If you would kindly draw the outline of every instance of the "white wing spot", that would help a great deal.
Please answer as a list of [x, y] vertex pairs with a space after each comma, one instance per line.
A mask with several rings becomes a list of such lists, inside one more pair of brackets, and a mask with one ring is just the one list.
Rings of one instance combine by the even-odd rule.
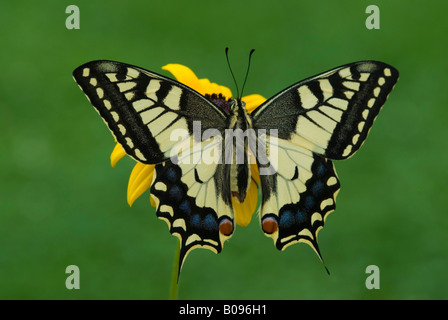
[[144, 124], [147, 124], [156, 119], [164, 110], [162, 107], [155, 107], [157, 108], [152, 108], [148, 110], [141, 113], [140, 115]]
[[187, 230], [185, 220], [181, 218], [179, 218], [175, 220], [172, 225], [172, 228], [179, 227], [185, 230], [183, 231], [186, 231]]
[[83, 77], [88, 77], [90, 73], [90, 69], [88, 68], [84, 68], [83, 70], [83, 74], [82, 72]]
[[[320, 213], [316, 212], [311, 216], [311, 225], [312, 225], [317, 221], [322, 221], [322, 215]], [[328, 183], [327, 181], [327, 185], [329, 185]], [[330, 177], [329, 181], [331, 179]], [[334, 178], [333, 176], [332, 178]]]
[[359, 91], [360, 83], [351, 81], [344, 81], [343, 84], [346, 88], [356, 91]]
[[385, 81], [385, 78], [384, 77], [380, 77], [378, 80], [378, 84], [381, 86], [384, 85]]
[[140, 72], [136, 70], [131, 68], [127, 68], [127, 76], [131, 78], [137, 78], [140, 74]]
[[218, 242], [215, 241], [211, 239], [203, 239], [204, 242], [207, 242], [213, 245], [213, 246], [217, 246], [219, 245]]
[[340, 110], [326, 105], [324, 105], [319, 108], [320, 110], [321, 111], [334, 120], [338, 122], [340, 122], [341, 119], [343, 114], [343, 111]]
[[327, 181], [327, 186], [332, 186], [336, 184], [337, 182], [337, 181], [336, 177], [330, 177]]
[[159, 133], [163, 131], [167, 128], [168, 124], [172, 123], [178, 115], [172, 112], [167, 112], [162, 115], [156, 119], [154, 121], [148, 128], [149, 128], [153, 136], [156, 137]]
[[152, 100], [146, 99], [141, 99], [134, 102], [133, 101], [133, 106], [135, 110], [135, 111], [139, 112], [154, 105], [154, 103]]
[[342, 69], [338, 72], [340, 77], [343, 78], [345, 78], [351, 76], [351, 72], [349, 67], [347, 68]]
[[137, 83], [132, 81], [130, 82], [122, 82], [117, 84], [121, 93], [122, 92], [128, 91], [134, 88], [137, 84]]
[[132, 149], [134, 146], [134, 144], [132, 140], [128, 137], [126, 137], [126, 142], [128, 146]]
[[97, 88], [96, 91], [97, 94], [100, 99], [102, 99], [104, 96], [104, 92], [102, 88]]
[[366, 120], [368, 116], [369, 112], [368, 108], [367, 110], [366, 108], [362, 113], [363, 120], [364, 118]]
[[357, 134], [353, 136], [352, 141], [353, 145], [356, 145], [359, 139], [360, 135], [358, 134]]
[[140, 150], [136, 148], [134, 151], [136, 156], [141, 160], [143, 161], [147, 161], [147, 160], [143, 155]]
[[359, 81], [363, 81], [363, 82], [367, 81], [370, 75], [369, 73], [361, 73], [360, 76]]
[[106, 73], [106, 75], [111, 82], [117, 82], [118, 80], [115, 73]]
[[163, 191], [163, 192], [167, 191], [167, 187], [166, 184], [165, 184], [161, 182], [157, 182], [154, 186], [156, 190]]
[[198, 234], [193, 234], [189, 236], [186, 241], [185, 246], [187, 246], [193, 242], [197, 241], [201, 241], [201, 239]]
[[343, 153], [343, 157], [345, 157], [349, 155], [351, 153], [352, 149], [352, 145], [348, 145], [345, 149]]
[[156, 93], [160, 88], [160, 80], [154, 80], [154, 79], [149, 82], [149, 83], [146, 90], [146, 95], [151, 99], [155, 101], [159, 100], [158, 99], [156, 95]]
[[358, 124], [358, 131], [361, 132], [362, 132], [362, 131], [364, 127], [365, 123], [366, 122], [362, 121]]
[[353, 91], [345, 91], [344, 93], [347, 98], [350, 99], [353, 97], [354, 93]]
[[163, 101], [165, 105], [172, 109], [177, 110], [181, 109], [180, 108], [180, 100], [182, 93], [182, 89], [178, 87], [174, 86], [173, 85], [171, 89]]
[[106, 99], [104, 99], [103, 102], [105, 106], [108, 110], [110, 110], [112, 106], [111, 105], [110, 101]]
[[314, 239], [314, 237], [312, 233], [311, 233], [309, 229], [305, 228], [299, 232], [298, 235], [302, 236], [306, 236], [312, 239]]
[[92, 86], [96, 86], [97, 84], [97, 79], [92, 77], [89, 82]]
[[293, 235], [288, 236], [283, 238], [280, 240], [282, 244], [283, 243], [289, 241], [292, 239], [296, 237], [297, 236], [293, 234]]
[[376, 87], [373, 91], [373, 92], [376, 98], [377, 97], [378, 97], [381, 90], [380, 87]]
[[335, 107], [343, 110], [347, 110], [348, 105], [348, 101], [343, 99], [337, 98], [333, 98], [329, 100], [328, 99], [328, 103]]
[[[167, 213], [171, 216], [173, 216], [174, 215], [173, 210], [174, 209], [170, 206], [166, 205], [161, 205], [159, 209], [161, 213], [162, 212]], [[138, 150], [137, 148], [136, 150]]]
[[336, 126], [337, 122], [331, 118], [326, 116], [319, 112], [314, 110], [309, 112], [308, 111], [307, 115], [318, 124], [323, 127], [326, 131], [332, 132]]
[[302, 106], [303, 108], [308, 109], [315, 107], [318, 102], [318, 99], [317, 99], [306, 85], [305, 85], [298, 87], [298, 92], [301, 100]]
[[134, 92], [130, 91], [131, 92], [127, 92], [125, 95], [125, 97], [128, 101], [132, 100], [135, 94]]
[[373, 98], [369, 99], [369, 100], [367, 104], [369, 108], [373, 107], [374, 103], [375, 103], [375, 99]]
[[325, 101], [333, 96], [333, 88], [329, 80], [327, 79], [320, 79], [319, 81], [320, 89], [322, 90], [324, 97], [324, 101]]
[[121, 124], [119, 124], [118, 127], [122, 135], [125, 135], [126, 133], [126, 128]]
[[334, 204], [334, 202], [332, 198], [328, 198], [330, 199], [327, 199], [321, 202], [320, 209], [322, 210], [328, 206], [330, 206]]
[[110, 112], [110, 113], [112, 116], [115, 122], [116, 120], [116, 122], [119, 121], [119, 115], [115, 112]]
[[384, 71], [384, 75], [387, 77], [391, 76], [391, 70], [389, 68], [385, 68]]

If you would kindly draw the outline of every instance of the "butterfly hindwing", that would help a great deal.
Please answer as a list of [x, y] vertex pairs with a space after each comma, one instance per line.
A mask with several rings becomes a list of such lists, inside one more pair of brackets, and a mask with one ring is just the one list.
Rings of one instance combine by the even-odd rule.
[[320, 255], [317, 243], [317, 233], [324, 226], [324, 222], [329, 213], [335, 209], [335, 201], [340, 185], [331, 160], [326, 159], [308, 150], [296, 146], [287, 140], [279, 139], [270, 139], [261, 143], [267, 144], [267, 149], [269, 164], [273, 166], [274, 174], [260, 175], [262, 194], [261, 209], [260, 216], [262, 228], [266, 235], [272, 237], [278, 250], [282, 250], [291, 244], [298, 242], [307, 242]]
[[278, 129], [278, 136], [330, 159], [344, 159], [349, 157], [357, 151], [365, 140], [370, 129], [377, 115], [398, 78], [398, 71], [391, 66], [381, 62], [373, 61], [363, 61], [345, 65], [297, 83], [282, 91], [267, 101], [252, 113], [254, 127], [265, 129]]
[[188, 253], [193, 249], [200, 247], [209, 249], [216, 253], [220, 252], [225, 241], [232, 236], [234, 228], [234, 220], [229, 191], [229, 167], [222, 164], [207, 164], [200, 162], [196, 164], [186, 163], [180, 161], [176, 164], [169, 160], [163, 163], [156, 165], [154, 179], [151, 189], [151, 198], [156, 205], [158, 217], [167, 222], [170, 232], [179, 238], [181, 247], [180, 251], [179, 272]]
[[[225, 125], [225, 116], [222, 111], [192, 89], [176, 81], [141, 68], [126, 64], [110, 61], [93, 61], [78, 67], [73, 74], [76, 81], [106, 123], [118, 142], [129, 155], [139, 162], [150, 164], [162, 162], [169, 158], [172, 147], [182, 139], [186, 139], [193, 134], [194, 120], [201, 122], [201, 131], [210, 128], [223, 130]], [[175, 140], [171, 136], [173, 132], [183, 132], [184, 136], [177, 135]]]

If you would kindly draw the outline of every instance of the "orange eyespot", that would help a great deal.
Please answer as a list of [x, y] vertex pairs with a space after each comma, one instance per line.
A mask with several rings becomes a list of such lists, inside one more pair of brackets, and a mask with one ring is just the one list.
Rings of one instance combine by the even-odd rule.
[[275, 233], [278, 229], [278, 224], [276, 220], [272, 217], [266, 217], [262, 222], [262, 228], [265, 233], [270, 234]]
[[228, 236], [232, 234], [233, 232], [233, 224], [229, 219], [225, 219], [223, 220], [222, 220], [219, 226], [219, 229], [220, 233], [226, 236]]

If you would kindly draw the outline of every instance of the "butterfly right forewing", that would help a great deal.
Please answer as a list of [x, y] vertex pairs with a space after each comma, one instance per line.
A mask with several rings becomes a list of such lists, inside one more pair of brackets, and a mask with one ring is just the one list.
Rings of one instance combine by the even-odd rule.
[[252, 113], [254, 128], [278, 129], [279, 137], [310, 150], [327, 158], [337, 160], [348, 158], [358, 150], [365, 140], [376, 117], [398, 79], [398, 71], [390, 65], [376, 61], [362, 61], [342, 66], [302, 81], [295, 84], [282, 91], [267, 101]]

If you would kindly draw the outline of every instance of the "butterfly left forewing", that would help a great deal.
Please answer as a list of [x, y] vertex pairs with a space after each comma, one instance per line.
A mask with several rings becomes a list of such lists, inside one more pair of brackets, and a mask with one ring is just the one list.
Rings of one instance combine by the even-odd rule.
[[190, 88], [174, 80], [138, 67], [122, 63], [111, 61], [100, 60], [87, 63], [77, 68], [73, 73], [75, 80], [108, 126], [118, 142], [129, 155], [139, 162], [150, 164], [159, 163], [170, 158], [172, 148], [178, 143], [189, 138], [193, 135], [194, 121], [201, 121], [201, 132], [209, 128], [224, 130], [225, 126], [225, 116], [223, 112], [202, 96]]

